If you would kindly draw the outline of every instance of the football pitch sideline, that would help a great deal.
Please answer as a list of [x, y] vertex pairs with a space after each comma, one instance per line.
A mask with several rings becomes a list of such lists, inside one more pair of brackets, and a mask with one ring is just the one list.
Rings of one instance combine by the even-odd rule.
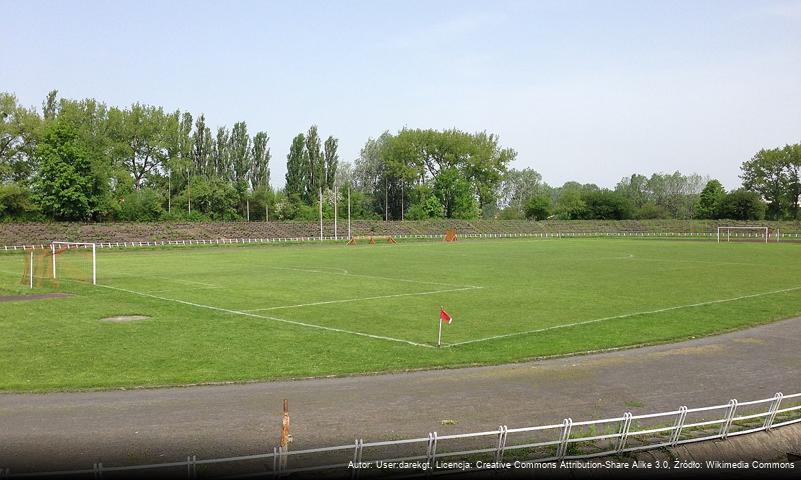
[[[73, 294], [67, 298], [0, 303], [0, 363], [0, 389], [24, 391], [146, 386], [332, 375], [504, 362], [670, 341], [731, 330], [801, 314], [801, 245], [617, 239], [469, 240], [450, 244], [435, 242], [408, 242], [392, 245], [299, 244], [184, 248], [98, 250], [96, 286], [63, 278], [57, 290]], [[27, 292], [20, 280], [25, 269], [20, 254], [0, 255], [0, 293], [7, 295]], [[455, 320], [443, 328], [443, 346], [436, 348], [439, 310], [442, 305]], [[128, 322], [107, 322], [104, 318], [135, 315], [149, 318]], [[34, 293], [53, 291], [54, 287], [33, 288]]]

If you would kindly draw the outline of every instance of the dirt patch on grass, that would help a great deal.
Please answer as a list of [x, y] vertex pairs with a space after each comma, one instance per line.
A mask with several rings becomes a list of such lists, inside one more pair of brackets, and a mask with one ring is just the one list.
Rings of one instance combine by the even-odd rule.
[[150, 316], [140, 315], [122, 315], [118, 316], [115, 316], [103, 318], [100, 321], [117, 323], [124, 322], [129, 322], [145, 320], [152, 318]]
[[0, 303], [4, 302], [27, 301], [41, 300], [59, 298], [69, 297], [69, 294], [61, 293], [51, 293], [49, 294], [18, 295], [0, 296]]

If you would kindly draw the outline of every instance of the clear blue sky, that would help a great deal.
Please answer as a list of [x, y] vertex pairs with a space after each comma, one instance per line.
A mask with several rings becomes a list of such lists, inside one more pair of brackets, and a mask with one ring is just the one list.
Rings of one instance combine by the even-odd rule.
[[697, 172], [719, 178], [729, 189], [739, 185], [739, 165], [760, 148], [801, 141], [801, 1], [632, 1], [628, 2], [512, 1], [287, 1], [283, 2], [241, 1], [117, 1], [113, 2], [2, 0], [3, 26], [0, 36], [0, 91], [15, 92], [23, 104], [38, 106], [51, 88], [70, 98], [94, 97], [114, 106], [140, 102], [205, 114], [213, 127], [245, 120], [251, 132], [266, 130], [271, 138], [273, 185], [284, 184], [286, 154], [292, 137], [315, 123], [323, 134], [339, 137], [342, 160], [353, 160], [368, 137], [407, 126], [491, 131], [520, 153], [514, 167], [533, 167], [555, 186], [572, 179], [612, 187], [623, 175], [661, 171]]

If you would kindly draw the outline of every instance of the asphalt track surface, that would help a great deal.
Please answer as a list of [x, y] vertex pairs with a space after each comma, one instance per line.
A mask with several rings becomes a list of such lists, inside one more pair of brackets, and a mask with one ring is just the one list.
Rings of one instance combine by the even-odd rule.
[[570, 416], [574, 421], [620, 416], [625, 411], [644, 413], [725, 403], [733, 398], [744, 401], [766, 398], [780, 391], [786, 394], [801, 392], [801, 317], [737, 332], [673, 344], [505, 365], [354, 377], [189, 387], [44, 394], [0, 394], [0, 465], [14, 472], [88, 467], [101, 460], [105, 466], [185, 460], [188, 454], [204, 458], [271, 452], [280, 435], [282, 399], [289, 399], [293, 449], [350, 444], [357, 438], [372, 441], [425, 436], [432, 431], [445, 434], [497, 429], [500, 424], [515, 427], [557, 423]]

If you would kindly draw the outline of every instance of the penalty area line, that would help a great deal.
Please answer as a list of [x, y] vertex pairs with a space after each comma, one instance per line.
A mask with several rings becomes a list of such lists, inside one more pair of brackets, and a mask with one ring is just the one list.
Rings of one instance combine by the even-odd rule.
[[723, 299], [714, 300], [692, 304], [682, 305], [653, 310], [638, 312], [606, 317], [537, 329], [482, 338], [444, 345], [446, 348], [512, 337], [544, 332], [554, 330], [586, 325], [605, 321], [660, 313], [687, 308], [691, 308], [737, 301], [745, 299], [801, 290], [801, 286], [784, 289], [759, 293]]
[[299, 308], [313, 306], [333, 304], [355, 302], [402, 297], [430, 295], [441, 293], [455, 292], [479, 289], [484, 287], [472, 286], [467, 287], [430, 291], [388, 295], [357, 298], [334, 300], [291, 305], [282, 305], [256, 309], [244, 310], [244, 312], [254, 312], [276, 310], [280, 309]]
[[375, 339], [389, 341], [427, 348], [435, 348], [435, 346], [402, 339], [359, 332], [307, 323], [242, 311], [229, 309], [185, 301], [136, 291], [107, 285], [98, 284], [95, 286], [113, 290], [124, 292], [131, 294], [185, 305], [200, 308], [237, 315], [267, 320], [310, 328], [365, 337]]

